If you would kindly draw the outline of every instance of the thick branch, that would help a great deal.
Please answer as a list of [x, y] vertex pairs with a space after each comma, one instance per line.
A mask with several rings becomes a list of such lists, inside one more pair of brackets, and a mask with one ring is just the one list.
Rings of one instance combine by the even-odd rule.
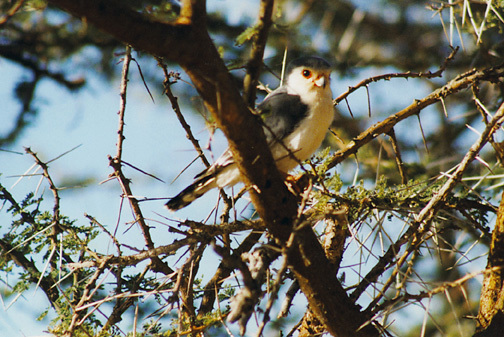
[[50, 0], [49, 3], [58, 7], [69, 13], [90, 23], [121, 41], [131, 45], [140, 50], [144, 50], [152, 54], [166, 57], [172, 60], [181, 59], [189, 54], [190, 40], [194, 32], [188, 24], [168, 23], [157, 22], [127, 7], [122, 0]]
[[[504, 326], [504, 320], [502, 319], [504, 314], [504, 276], [502, 268], [504, 265], [504, 192], [501, 199], [496, 222], [492, 235], [492, 239], [487, 264], [487, 270], [493, 270], [485, 275], [480, 298], [480, 306], [479, 310], [476, 330], [485, 336], [484, 331], [488, 332], [496, 328], [501, 331]], [[487, 332], [486, 336], [491, 336]]]

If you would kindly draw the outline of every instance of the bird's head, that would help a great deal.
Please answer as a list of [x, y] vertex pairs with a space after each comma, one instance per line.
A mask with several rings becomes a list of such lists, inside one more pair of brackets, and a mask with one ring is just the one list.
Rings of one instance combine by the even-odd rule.
[[286, 85], [289, 93], [292, 94], [299, 95], [304, 102], [308, 103], [316, 99], [327, 98], [326, 96], [332, 97], [332, 93], [330, 87], [330, 80], [331, 66], [327, 61], [321, 58], [312, 56], [308, 56], [297, 59], [291, 62], [288, 67]]

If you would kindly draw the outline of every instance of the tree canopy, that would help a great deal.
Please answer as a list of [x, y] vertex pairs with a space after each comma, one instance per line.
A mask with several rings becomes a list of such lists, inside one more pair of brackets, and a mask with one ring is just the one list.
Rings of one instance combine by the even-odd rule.
[[[13, 311], [29, 292], [43, 292], [45, 304], [33, 317], [43, 320], [48, 333], [58, 336], [284, 335], [383, 336], [493, 336], [504, 327], [503, 275], [504, 205], [502, 199], [503, 47], [503, 9], [498, 1], [299, 1], [293, 0], [219, 3], [214, 1], [19, 0], [0, 2], [0, 67], [16, 66], [17, 74], [4, 80], [9, 102], [0, 136], [0, 198], [3, 202], [0, 244], [2, 299]], [[277, 170], [253, 107], [280, 81], [285, 63], [301, 55], [319, 55], [333, 63], [332, 85], [336, 117], [321, 150], [286, 179]], [[218, 191], [172, 215], [161, 206], [192, 178], [189, 173], [209, 166], [225, 138], [243, 177], [243, 187]], [[116, 105], [91, 106], [91, 98], [82, 102], [93, 123], [81, 123], [68, 139], [54, 135], [63, 115], [80, 113], [75, 101], [93, 89], [109, 87]], [[84, 154], [74, 145], [90, 143], [94, 137], [108, 151], [107, 160], [97, 161], [94, 153]], [[41, 140], [50, 138], [65, 150], [48, 159]], [[40, 124], [45, 104], [54, 112], [51, 125]], [[30, 162], [29, 168], [8, 166], [20, 156]], [[103, 168], [99, 173], [78, 170], [92, 162]], [[48, 82], [55, 88], [45, 103], [43, 89]], [[26, 137], [37, 127], [43, 132], [39, 139]], [[154, 115], [144, 113], [155, 105], [165, 113]], [[57, 105], [63, 91], [74, 97]], [[99, 122], [104, 118], [114, 118], [114, 126]]]

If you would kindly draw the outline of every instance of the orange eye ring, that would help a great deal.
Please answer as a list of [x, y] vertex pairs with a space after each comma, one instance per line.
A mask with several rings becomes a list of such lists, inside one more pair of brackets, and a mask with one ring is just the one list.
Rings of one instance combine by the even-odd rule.
[[309, 70], [305, 69], [302, 71], [302, 75], [306, 78], [310, 78], [312, 74], [313, 73]]

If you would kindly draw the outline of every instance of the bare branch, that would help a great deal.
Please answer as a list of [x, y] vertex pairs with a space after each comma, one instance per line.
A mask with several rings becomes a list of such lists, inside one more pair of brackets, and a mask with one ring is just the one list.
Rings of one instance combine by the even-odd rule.
[[477, 332], [490, 332], [492, 328], [501, 326], [502, 322], [499, 317], [503, 314], [504, 310], [502, 299], [503, 282], [504, 252], [502, 241], [504, 241], [504, 192], [501, 199], [494, 230], [493, 230], [487, 265], [487, 270], [492, 270], [485, 275], [481, 291], [479, 310], [477, 320]]
[[257, 31], [254, 36], [250, 58], [247, 64], [247, 72], [244, 79], [244, 88], [243, 97], [248, 106], [254, 108], [256, 97], [256, 90], [263, 62], [263, 57], [269, 31], [272, 24], [272, 16], [274, 4], [274, 0], [262, 0], [260, 7], [258, 21], [255, 27]]
[[11, 8], [7, 13], [0, 18], [0, 28], [7, 23], [9, 19], [13, 16], [20, 10], [23, 5], [25, 0], [18, 0]]
[[[182, 239], [175, 240], [173, 243], [141, 251], [139, 253], [131, 255], [113, 256], [108, 261], [108, 265], [118, 265], [122, 266], [135, 265], [144, 260], [154, 258], [159, 258], [159, 256], [174, 254], [179, 248], [186, 246], [194, 245], [202, 241], [207, 241], [211, 239], [215, 236], [253, 229], [265, 229], [260, 224], [237, 222], [232, 224], [220, 225], [213, 225], [197, 224], [191, 221], [187, 221], [191, 224], [191, 230], [187, 231], [187, 237]], [[73, 269], [82, 268], [87, 268], [98, 265], [101, 261], [101, 257], [97, 257], [95, 261], [88, 261], [81, 263], [71, 263], [67, 266]]]
[[[139, 225], [142, 231], [146, 244], [149, 249], [153, 249], [154, 245], [150, 233], [150, 229], [146, 222], [139, 205], [138, 200], [134, 197], [130, 187], [130, 181], [123, 175], [121, 162], [123, 142], [124, 138], [124, 122], [126, 103], [126, 94], [129, 68], [129, 64], [131, 61], [131, 48], [128, 46], [126, 50], [123, 67], [121, 85], [120, 104], [118, 127], [118, 136], [116, 157], [113, 158], [109, 155], [109, 165], [114, 169], [114, 173], [111, 174], [111, 177], [115, 177], [119, 182], [124, 195], [130, 203], [135, 220]], [[163, 262], [156, 256], [152, 256], [153, 269], [168, 275], [173, 273], [173, 271], [167, 264]]]
[[43, 174], [45, 178], [49, 184], [50, 189], [53, 194], [54, 203], [53, 207], [52, 224], [51, 232], [50, 236], [53, 247], [57, 247], [57, 236], [62, 230], [60, 220], [60, 198], [59, 194], [58, 189], [55, 184], [49, 173], [48, 169], [48, 165], [38, 158], [37, 154], [33, 152], [30, 148], [25, 148], [26, 153], [27, 153], [33, 157], [38, 165], [42, 168]]
[[390, 132], [388, 134], [391, 140], [392, 146], [395, 156], [396, 164], [400, 174], [401, 178], [401, 182], [402, 184], [406, 184], [408, 180], [407, 174], [405, 170], [399, 146], [396, 138], [394, 129], [392, 128]]
[[470, 86], [475, 82], [482, 81], [498, 82], [504, 75], [504, 65], [499, 66], [477, 71], [478, 70], [472, 70], [457, 77], [442, 87], [436, 90], [422, 99], [417, 100], [404, 109], [369, 128], [356, 137], [343, 149], [336, 152], [333, 156], [328, 168], [332, 168], [351, 155], [356, 153], [363, 146], [381, 134], [388, 134], [396, 124], [407, 118], [420, 113], [426, 107], [440, 101], [448, 96], [460, 91]]
[[116, 145], [117, 150], [116, 155], [116, 159], [121, 162], [122, 159], [122, 153], [124, 137], [124, 126], [125, 124], [124, 119], [126, 107], [127, 91], [128, 78], [129, 70], [130, 63], [132, 59], [131, 54], [131, 47], [126, 45], [126, 50], [124, 56], [120, 88], [120, 108], [118, 113], [119, 117], [118, 122], [118, 129], [117, 133], [118, 135], [118, 139]]
[[93, 294], [96, 289], [96, 283], [103, 272], [105, 271], [109, 257], [102, 261], [93, 275], [87, 282], [84, 291], [81, 296], [77, 305], [73, 308], [74, 310], [72, 316], [70, 325], [65, 333], [65, 336], [72, 336], [74, 331], [79, 325], [79, 320], [84, 316], [86, 312], [78, 309], [91, 300]]
[[406, 293], [402, 295], [386, 301], [376, 306], [373, 312], [377, 312], [385, 309], [383, 308], [392, 307], [398, 303], [412, 301], [418, 301], [425, 298], [429, 298], [435, 295], [440, 293], [444, 293], [447, 289], [459, 287], [465, 283], [478, 276], [482, 274], [486, 276], [492, 273], [498, 272], [502, 270], [502, 266], [498, 267], [494, 267], [485, 269], [485, 270], [469, 273], [458, 279], [454, 281], [446, 282], [434, 288], [427, 291], [422, 291], [416, 294], [412, 294]]
[[[131, 296], [131, 297], [124, 298], [118, 297], [112, 311], [108, 317], [106, 322], [103, 326], [100, 333], [97, 335], [101, 335], [108, 331], [113, 325], [121, 321], [126, 310], [130, 308], [135, 302], [136, 297]], [[148, 265], [131, 283], [133, 284], [129, 288], [129, 293], [135, 293], [139, 288], [141, 283], [144, 279], [145, 275], [149, 269]], [[121, 290], [121, 274], [118, 274], [117, 280], [118, 284], [117, 291], [116, 293], [119, 294]]]
[[371, 270], [351, 296], [353, 298], [359, 295], [369, 283], [376, 279], [376, 275], [381, 275], [386, 265], [392, 261], [390, 258], [398, 252], [401, 245], [409, 241], [411, 244], [400, 257], [396, 257], [395, 268], [386, 284], [382, 288], [381, 295], [376, 296], [368, 307], [371, 308], [379, 301], [384, 292], [390, 285], [410, 254], [417, 250], [423, 241], [423, 237], [429, 230], [431, 222], [436, 213], [443, 204], [451, 191], [460, 180], [467, 167], [475, 158], [482, 148], [488, 141], [491, 136], [504, 122], [504, 104], [502, 104], [476, 142], [472, 145], [455, 171], [431, 199], [428, 203], [415, 217], [414, 221], [404, 235], [390, 247], [373, 269]]
[[[226, 263], [226, 261], [222, 261], [214, 275], [204, 288], [204, 292], [200, 307], [198, 311], [198, 317], [202, 317], [211, 311], [213, 307], [216, 298], [216, 294], [222, 285], [221, 281], [227, 278], [232, 272], [234, 268]], [[232, 259], [238, 258], [242, 254], [249, 251], [257, 242], [262, 235], [262, 232], [258, 231], [252, 231], [242, 242], [239, 247], [233, 250], [232, 255]]]
[[186, 133], [186, 137], [189, 139], [193, 146], [196, 150], [200, 158], [206, 167], [211, 166], [200, 146], [198, 140], [194, 136], [191, 130], [190, 126], [185, 119], [181, 111], [180, 107], [178, 103], [178, 99], [173, 93], [170, 86], [177, 82], [180, 77], [180, 74], [168, 71], [167, 66], [163, 62], [161, 58], [157, 58], [158, 64], [162, 69], [165, 77], [163, 84], [164, 84], [164, 93], [168, 98], [177, 117], [179, 121]]
[[[367, 90], [370, 83], [381, 81], [383, 80], [387, 81], [393, 78], [429, 78], [441, 77], [442, 74], [446, 69], [449, 63], [455, 56], [459, 48], [457, 47], [452, 50], [450, 55], [446, 58], [442, 66], [438, 70], [433, 73], [431, 71], [425, 72], [416, 72], [394, 73], [384, 74], [368, 78], [360, 82], [356, 85], [348, 88], [347, 91], [342, 94], [333, 100], [333, 102], [335, 105], [339, 104], [342, 100], [346, 99], [349, 95], [358, 89], [365, 86]], [[369, 99], [369, 92], [368, 94], [368, 101]]]

